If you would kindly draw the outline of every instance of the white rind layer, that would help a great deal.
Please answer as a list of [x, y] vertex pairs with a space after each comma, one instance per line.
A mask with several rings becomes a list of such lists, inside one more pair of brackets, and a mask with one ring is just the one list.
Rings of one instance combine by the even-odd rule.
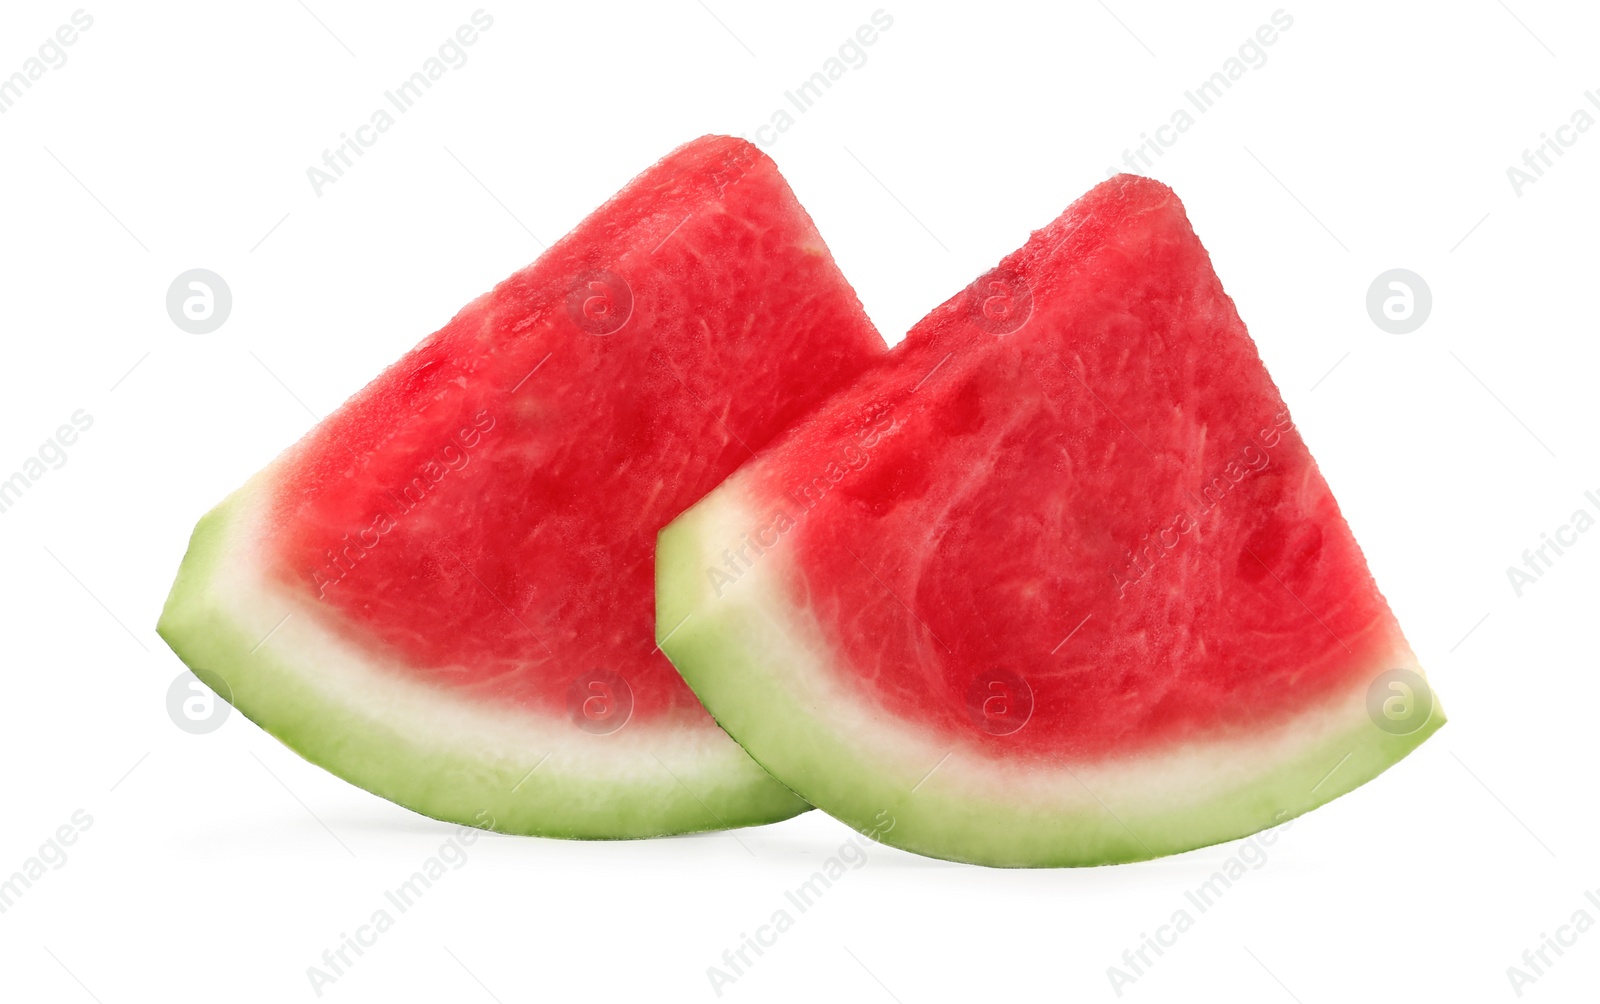
[[615, 732], [598, 736], [580, 729], [567, 716], [497, 705], [428, 683], [382, 654], [357, 645], [328, 625], [338, 612], [285, 588], [263, 573], [262, 550], [273, 538], [263, 519], [275, 470], [271, 466], [201, 520], [157, 629], [194, 672], [248, 716], [307, 759], [368, 790], [436, 818], [509, 832], [588, 838], [639, 837], [764, 823], [792, 816], [808, 807], [764, 772], [724, 732], [702, 719], [631, 721]]
[[[1386, 669], [1421, 669], [1403, 642], [1368, 673], [1353, 673], [1354, 687], [1285, 721], [1219, 738], [1096, 763], [997, 757], [973, 736], [944, 736], [900, 718], [866, 697], [808, 609], [791, 603], [789, 586], [804, 571], [793, 567], [793, 536], [757, 557], [753, 566], [717, 596], [706, 570], [721, 565], [723, 551], [761, 520], [743, 491], [741, 472], [673, 523], [661, 535], [657, 555], [658, 631], [668, 636], [662, 646], [714, 716], [761, 764], [807, 800], [860, 830], [875, 829], [885, 842], [939, 857], [998, 865], [1081, 865], [1148, 858], [1241, 837], [1314, 808], [1360, 785], [1393, 764], [1444, 723], [1441, 710], [1409, 736], [1390, 735], [1373, 724], [1366, 710], [1366, 683]], [[882, 830], [884, 812], [896, 821], [892, 830]]]

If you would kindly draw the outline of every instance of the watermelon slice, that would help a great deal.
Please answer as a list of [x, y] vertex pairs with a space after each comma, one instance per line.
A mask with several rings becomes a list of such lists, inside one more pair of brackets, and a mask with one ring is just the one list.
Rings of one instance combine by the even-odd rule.
[[1245, 835], [1309, 810], [1375, 777], [1444, 722], [1340, 512], [1173, 192], [1153, 180], [1121, 175], [1097, 187], [964, 292], [937, 308], [880, 362], [663, 531], [657, 550], [658, 627], [663, 647], [713, 715], [767, 769], [815, 805], [886, 842], [936, 857], [1004, 866], [1083, 865], [1151, 858]]
[[881, 355], [885, 347], [804, 211], [770, 160], [744, 141], [710, 136], [681, 147], [642, 175], [537, 260], [467, 307], [199, 522], [158, 629], [181, 658], [248, 716], [305, 757], [357, 785], [430, 816], [512, 832], [588, 838], [631, 837], [746, 825], [782, 819], [808, 808], [722, 733], [653, 642], [653, 545], [659, 529], [797, 417]]

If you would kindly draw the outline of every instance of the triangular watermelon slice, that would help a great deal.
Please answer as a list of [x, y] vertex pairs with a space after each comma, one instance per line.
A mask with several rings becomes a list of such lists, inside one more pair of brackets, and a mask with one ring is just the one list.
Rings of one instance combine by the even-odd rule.
[[1173, 192], [1155, 181], [1122, 175], [1100, 185], [968, 289], [931, 313], [886, 358], [663, 531], [658, 550], [658, 627], [664, 648], [713, 715], [765, 767], [813, 804], [886, 842], [937, 857], [997, 865], [1082, 865], [1150, 858], [1245, 835], [1309, 810], [1372, 779], [1444, 722], [1352, 535]]
[[772, 822], [808, 807], [761, 770], [712, 720], [653, 642], [653, 548], [657, 531], [787, 425], [882, 354], [884, 345], [803, 209], [770, 160], [743, 140], [709, 136], [680, 148], [641, 175], [535, 262], [465, 308], [199, 523], [158, 630], [182, 659], [248, 716], [305, 757], [362, 787], [433, 817], [521, 833], [602, 838], [652, 835]]

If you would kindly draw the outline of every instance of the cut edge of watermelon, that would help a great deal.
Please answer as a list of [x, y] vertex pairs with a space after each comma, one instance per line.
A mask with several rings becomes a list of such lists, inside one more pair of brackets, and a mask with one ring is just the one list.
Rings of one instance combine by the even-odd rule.
[[204, 683], [297, 754], [372, 793], [436, 819], [509, 833], [591, 839], [647, 837], [763, 824], [791, 817], [811, 807], [769, 776], [720, 730], [631, 722], [609, 735], [591, 735], [565, 718], [473, 702], [406, 677], [322, 626], [303, 599], [273, 585], [254, 560], [273, 481], [270, 466], [205, 516], [196, 527], [156, 629]]
[[[1380, 730], [1367, 715], [1365, 688], [1344, 694], [1262, 735], [1179, 747], [1118, 762], [1048, 770], [995, 761], [975, 744], [940, 743], [887, 713], [870, 710], [837, 676], [836, 662], [816, 621], [786, 598], [784, 585], [793, 572], [780, 549], [766, 551], [718, 598], [704, 570], [721, 565], [724, 546], [757, 521], [736, 475], [661, 532], [657, 552], [658, 642], [714, 717], [756, 760], [794, 790], [849, 825], [886, 843], [933, 857], [1003, 867], [1084, 866], [1152, 859], [1247, 836], [1303, 814], [1368, 782], [1404, 757], [1446, 722], [1435, 698], [1428, 722], [1407, 736]], [[1373, 667], [1373, 675], [1390, 668], [1422, 669], [1402, 640], [1391, 661]]]

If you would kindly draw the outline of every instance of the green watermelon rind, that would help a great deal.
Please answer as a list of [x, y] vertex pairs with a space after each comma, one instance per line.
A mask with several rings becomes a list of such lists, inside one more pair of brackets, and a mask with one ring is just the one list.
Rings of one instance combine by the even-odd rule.
[[[682, 748], [683, 729], [630, 722], [611, 736], [589, 736], [563, 718], [528, 715], [529, 741], [496, 751], [449, 739], [449, 727], [402, 730], [374, 715], [386, 714], [383, 693], [370, 694], [371, 714], [360, 700], [342, 699], [306, 673], [307, 666], [338, 665], [337, 645], [296, 645], [298, 626], [272, 627], [296, 601], [268, 586], [244, 598], [255, 622], [242, 622], [238, 582], [253, 578], [247, 569], [259, 538], [252, 513], [272, 481], [270, 468], [203, 517], [197, 525], [158, 624], [158, 633], [194, 673], [248, 718], [307, 760], [370, 792], [435, 819], [508, 833], [586, 839], [638, 838], [757, 825], [786, 819], [809, 808], [716, 731], [708, 732], [712, 754]], [[583, 756], [586, 742], [598, 753], [622, 737], [634, 751], [613, 774]], [[472, 726], [474, 709], [454, 704], [450, 727]], [[484, 708], [484, 725], [506, 732], [506, 716]], [[557, 746], [539, 751], [539, 733], [559, 737]]]
[[[1148, 783], [1160, 797], [1101, 780], [1105, 775], [1086, 767], [1046, 777], [1041, 799], [1032, 805], [1007, 783], [1026, 768], [997, 765], [971, 748], [933, 744], [908, 757], [901, 741], [915, 726], [862, 707], [850, 735], [841, 734], [839, 702], [861, 701], [847, 690], [821, 694], [810, 684], [837, 669], [807, 612], [789, 602], [779, 583], [788, 572], [778, 551], [764, 553], [720, 599], [712, 595], [706, 571], [737, 532], [757, 522], [742, 500], [737, 475], [660, 532], [657, 551], [657, 614], [660, 645], [716, 720], [769, 772], [829, 814], [887, 844], [933, 857], [1000, 867], [1090, 866], [1150, 859], [1241, 838], [1306, 813], [1366, 783], [1406, 756], [1446, 721], [1436, 701], [1424, 726], [1405, 736], [1381, 731], [1366, 715], [1364, 693], [1348, 695], [1316, 719], [1317, 734], [1243, 778], [1237, 770], [1222, 783], [1172, 786], [1173, 761], [1150, 764]], [[1199, 745], [1180, 752], [1177, 768], [1208, 777], [1207, 748]], [[1139, 772], [1115, 774], [1124, 783]], [[1279, 736], [1296, 734], [1293, 722]]]

